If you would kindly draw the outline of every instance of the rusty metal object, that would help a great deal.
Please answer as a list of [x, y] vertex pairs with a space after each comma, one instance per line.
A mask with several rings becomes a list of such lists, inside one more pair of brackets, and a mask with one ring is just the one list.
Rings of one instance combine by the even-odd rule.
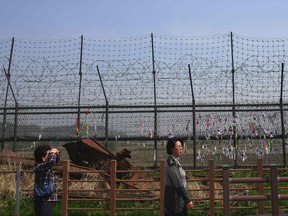
[[88, 139], [82, 139], [68, 143], [64, 144], [63, 146], [67, 151], [72, 162], [73, 163], [82, 166], [94, 167], [94, 168], [98, 169], [102, 168], [103, 164], [108, 159], [110, 160], [114, 158], [114, 155], [108, 150], [95, 140], [87, 138]]
[[63, 146], [67, 151], [72, 162], [73, 163], [82, 166], [90, 167], [96, 169], [100, 169], [109, 170], [110, 165], [110, 161], [113, 159], [117, 161], [117, 169], [123, 170], [127, 170], [131, 168], [131, 164], [125, 158], [131, 158], [131, 152], [125, 148], [115, 154], [115, 155], [94, 139], [90, 138], [84, 138], [79, 140], [72, 142], [64, 144]]

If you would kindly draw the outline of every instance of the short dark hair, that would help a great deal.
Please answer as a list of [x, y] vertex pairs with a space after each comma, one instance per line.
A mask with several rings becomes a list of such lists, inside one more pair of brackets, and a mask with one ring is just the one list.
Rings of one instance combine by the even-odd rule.
[[179, 141], [183, 147], [183, 140], [179, 138], [171, 137], [173, 138], [169, 138], [167, 142], [166, 149], [168, 155], [171, 155], [172, 154], [172, 150], [175, 146], [176, 142]]
[[44, 145], [39, 145], [34, 151], [34, 155], [35, 161], [39, 163], [42, 162], [42, 157], [45, 157], [47, 155], [47, 151], [50, 150], [51, 150], [51, 146], [47, 144], [42, 144]]

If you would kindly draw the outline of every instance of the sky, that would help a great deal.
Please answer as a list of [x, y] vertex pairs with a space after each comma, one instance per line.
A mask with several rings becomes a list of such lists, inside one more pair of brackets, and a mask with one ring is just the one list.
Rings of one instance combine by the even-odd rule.
[[209, 36], [229, 33], [232, 32], [240, 35], [258, 38], [279, 38], [288, 37], [288, 0], [0, 0], [0, 39], [9, 39], [13, 37], [17, 39], [61, 39], [79, 37], [80, 35], [99, 38], [121, 38], [141, 36], [145, 36], [151, 33], [163, 36]]

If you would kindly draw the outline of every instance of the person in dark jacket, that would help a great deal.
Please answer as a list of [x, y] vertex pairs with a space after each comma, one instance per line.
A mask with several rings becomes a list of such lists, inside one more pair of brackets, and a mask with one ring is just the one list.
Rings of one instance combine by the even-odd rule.
[[167, 152], [168, 156], [166, 163], [166, 182], [165, 189], [164, 206], [165, 216], [187, 216], [188, 214], [187, 209], [193, 208], [193, 204], [189, 197], [187, 190], [187, 186], [186, 173], [180, 164], [179, 159], [182, 154], [183, 150], [183, 140], [179, 139], [173, 137], [168, 140], [166, 147]]
[[50, 195], [38, 197], [34, 192], [35, 214], [37, 216], [53, 216], [53, 208], [55, 203], [58, 199], [56, 188], [56, 176], [53, 171], [52, 168], [59, 163], [60, 159], [60, 155], [58, 150], [56, 148], [52, 148], [48, 145], [44, 144], [37, 147], [34, 152], [35, 163], [34, 167], [35, 179], [35, 184], [40, 185], [47, 184], [50, 179], [54, 186], [54, 190]]

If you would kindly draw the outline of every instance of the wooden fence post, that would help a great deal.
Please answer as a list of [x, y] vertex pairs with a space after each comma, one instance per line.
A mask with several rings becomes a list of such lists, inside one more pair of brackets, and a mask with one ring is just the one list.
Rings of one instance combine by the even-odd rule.
[[209, 162], [209, 205], [210, 203], [209, 209], [210, 207], [209, 212], [210, 216], [214, 216], [215, 214], [215, 196], [214, 192], [215, 186], [214, 187], [215, 175], [214, 160], [210, 159]]
[[[257, 161], [257, 167], [258, 177], [263, 178], [264, 173], [263, 172], [263, 160], [260, 158], [258, 158]], [[260, 201], [262, 200], [258, 201], [258, 214], [264, 214], [264, 201]], [[256, 184], [258, 185], [258, 195], [264, 195], [264, 185], [265, 184], [261, 183]]]
[[165, 192], [166, 176], [166, 162], [165, 160], [161, 160], [160, 163], [160, 216], [164, 216], [164, 200]]
[[230, 202], [229, 185], [229, 165], [224, 165], [223, 168], [223, 204], [224, 216], [230, 216]]
[[70, 166], [70, 161], [66, 160], [67, 161], [63, 161], [63, 175], [62, 192], [62, 216], [68, 216], [68, 186]]
[[110, 185], [110, 216], [116, 216], [116, 176], [117, 164], [116, 160], [111, 160], [111, 168]]
[[275, 165], [271, 165], [270, 169], [271, 175], [271, 193], [272, 211], [272, 215], [279, 215], [279, 204], [278, 187], [278, 181], [277, 166]]

